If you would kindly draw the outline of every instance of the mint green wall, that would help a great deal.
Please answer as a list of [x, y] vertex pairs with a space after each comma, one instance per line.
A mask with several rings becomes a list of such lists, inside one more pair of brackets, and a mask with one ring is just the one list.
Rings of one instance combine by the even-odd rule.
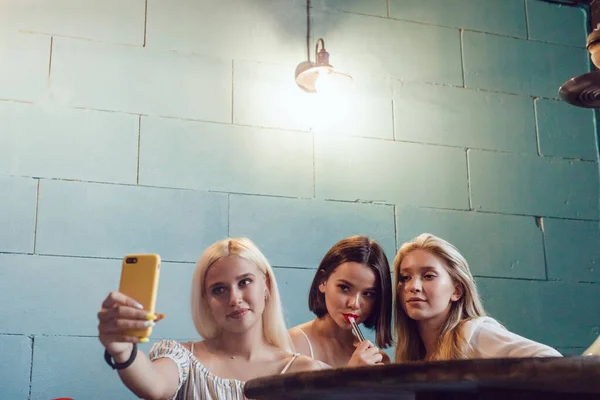
[[354, 92], [331, 100], [301, 93], [292, 79], [295, 66], [305, 58], [305, 2], [300, 0], [87, 0], [0, 0], [0, 352], [2, 356], [0, 399], [43, 399], [66, 396], [82, 399], [133, 398], [104, 363], [96, 334], [96, 313], [103, 297], [118, 285], [120, 257], [129, 252], [158, 252], [164, 261], [157, 307], [168, 316], [154, 331], [154, 338], [190, 339], [196, 336], [189, 315], [189, 285], [195, 261], [207, 245], [226, 236], [248, 236], [259, 245], [275, 266], [290, 326], [311, 318], [306, 305], [307, 288], [321, 256], [335, 241], [353, 234], [367, 234], [380, 241], [391, 259], [401, 243], [426, 230], [456, 243], [470, 262], [489, 312], [512, 330], [570, 353], [580, 353], [599, 333], [600, 265], [598, 150], [594, 114], [557, 101], [557, 88], [569, 78], [590, 70], [585, 44], [587, 18], [582, 10], [531, 0], [313, 0], [312, 36], [325, 38], [333, 65], [355, 76]]

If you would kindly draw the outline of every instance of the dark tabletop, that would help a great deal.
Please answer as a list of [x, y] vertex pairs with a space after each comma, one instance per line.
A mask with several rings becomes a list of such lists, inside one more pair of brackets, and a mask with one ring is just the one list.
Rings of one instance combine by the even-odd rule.
[[486, 359], [408, 363], [356, 368], [348, 368], [280, 375], [256, 379], [245, 383], [245, 393], [248, 398], [261, 400], [306, 399], [399, 399], [403, 398], [432, 399], [528, 399], [532, 398], [549, 399], [600, 399], [600, 356], [577, 357]]

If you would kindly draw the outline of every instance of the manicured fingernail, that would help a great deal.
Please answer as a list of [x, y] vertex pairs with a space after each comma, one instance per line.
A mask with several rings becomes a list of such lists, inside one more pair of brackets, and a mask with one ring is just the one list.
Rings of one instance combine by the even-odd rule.
[[156, 315], [151, 313], [147, 313], [149, 314], [146, 314], [146, 319], [148, 320], [152, 320], [152, 321], [157, 319]]
[[153, 321], [145, 321], [144, 324], [145, 327], [153, 327], [155, 324], [155, 322]]
[[149, 338], [145, 337], [146, 338], [141, 338], [140, 341], [140, 343], [145, 343], [149, 341]]
[[143, 310], [143, 306], [139, 303], [135, 301], [134, 301], [133, 305], [135, 308], [139, 308], [137, 309]]

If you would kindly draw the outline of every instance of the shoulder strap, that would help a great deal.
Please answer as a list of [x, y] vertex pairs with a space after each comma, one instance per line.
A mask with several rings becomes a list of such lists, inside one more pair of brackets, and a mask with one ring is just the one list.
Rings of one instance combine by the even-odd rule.
[[292, 358], [284, 367], [280, 373], [281, 374], [285, 374], [289, 368], [295, 360], [299, 355], [299, 353], [294, 353]]
[[312, 346], [310, 341], [308, 337], [302, 329], [298, 328], [299, 330], [304, 336], [305, 337], [309, 347], [310, 355], [311, 358], [314, 358], [314, 355]]

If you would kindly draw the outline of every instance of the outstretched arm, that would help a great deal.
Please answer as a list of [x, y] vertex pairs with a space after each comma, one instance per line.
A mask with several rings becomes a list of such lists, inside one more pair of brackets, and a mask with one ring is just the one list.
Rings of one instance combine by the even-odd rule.
[[[111, 292], [102, 304], [102, 308], [98, 315], [99, 323], [98, 327], [100, 340], [112, 358], [115, 364], [121, 364], [130, 359], [134, 345], [140, 342], [140, 338], [123, 334], [126, 329], [144, 329], [153, 324], [147, 317], [147, 311], [142, 310], [136, 301], [119, 292]], [[119, 375], [124, 384], [139, 397], [147, 399], [168, 399], [176, 393], [179, 382], [179, 373], [177, 365], [172, 360], [160, 359], [152, 362], [144, 352], [138, 351], [133, 363], [126, 368], [118, 370]]]

